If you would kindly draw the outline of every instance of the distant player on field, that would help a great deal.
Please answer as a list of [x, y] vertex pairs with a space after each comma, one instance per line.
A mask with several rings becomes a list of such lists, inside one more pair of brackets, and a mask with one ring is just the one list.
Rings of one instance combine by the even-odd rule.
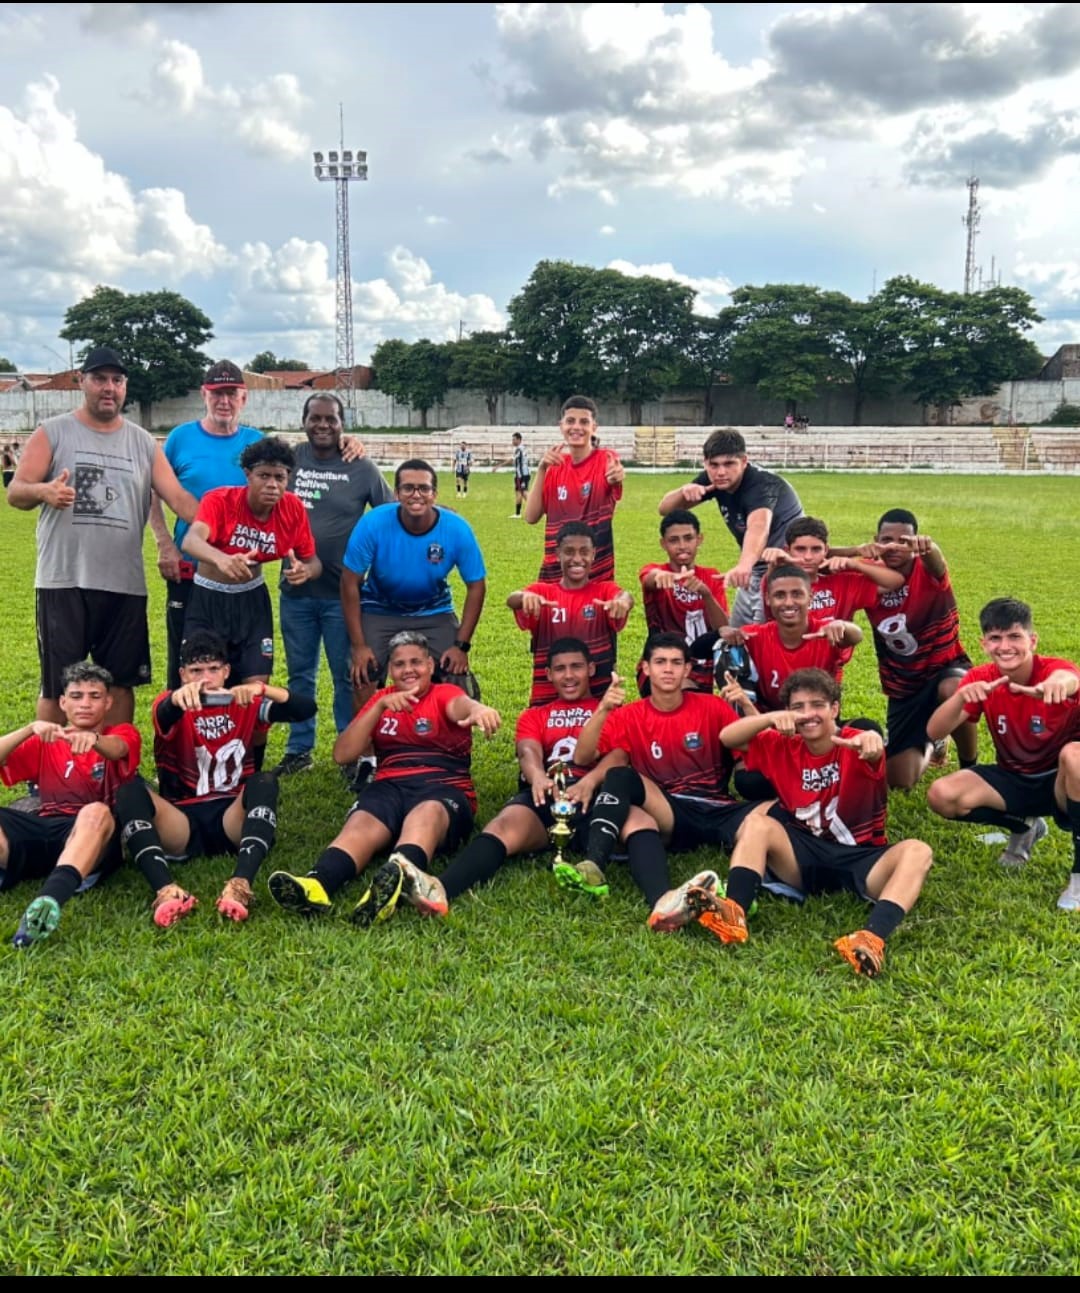
[[457, 497], [467, 497], [469, 478], [472, 470], [473, 456], [466, 441], [461, 441], [459, 446], [454, 455], [454, 469]]
[[1074, 853], [1073, 870], [1057, 904], [1063, 910], [1080, 911], [1080, 672], [1069, 660], [1035, 654], [1037, 642], [1030, 606], [1014, 598], [997, 598], [979, 612], [983, 647], [991, 662], [971, 669], [962, 678], [956, 691], [934, 712], [927, 726], [932, 740], [941, 739], [966, 724], [973, 730], [984, 716], [996, 751], [995, 765], [979, 764], [941, 778], [928, 787], [928, 802], [934, 811], [949, 819], [1002, 826], [1012, 834], [998, 860], [1004, 867], [1025, 865], [1035, 844], [1048, 832], [1044, 814], [1071, 833]]

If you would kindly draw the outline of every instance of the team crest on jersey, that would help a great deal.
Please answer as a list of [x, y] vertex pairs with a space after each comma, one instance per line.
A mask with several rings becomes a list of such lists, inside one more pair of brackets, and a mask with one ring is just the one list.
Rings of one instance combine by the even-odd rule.
[[90, 774], [92, 779], [96, 781], [103, 781], [105, 772], [104, 760], [93, 765]]
[[424, 717], [419, 717], [414, 724], [414, 732], [418, 735], [425, 735], [432, 731], [433, 727], [432, 721], [428, 718]]
[[591, 482], [584, 482], [581, 488], [581, 494], [583, 498], [587, 498], [591, 493]]
[[688, 732], [684, 737], [684, 745], [689, 750], [696, 750], [702, 748], [702, 738], [698, 732]]
[[268, 637], [262, 639], [261, 648], [261, 655], [268, 657], [273, 657], [273, 639]]
[[430, 543], [427, 549], [427, 558], [430, 563], [435, 564], [439, 564], [444, 560], [445, 554], [443, 546], [438, 543]]
[[596, 611], [594, 606], [588, 605], [582, 608], [582, 619], [591, 619], [595, 618]]
[[1031, 716], [1029, 726], [1032, 733], [1038, 735], [1043, 735], [1046, 731], [1043, 717], [1039, 714], [1035, 714]]

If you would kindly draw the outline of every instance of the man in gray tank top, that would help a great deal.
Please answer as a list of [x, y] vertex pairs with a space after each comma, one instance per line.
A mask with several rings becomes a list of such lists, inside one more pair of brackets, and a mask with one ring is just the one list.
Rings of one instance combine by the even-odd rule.
[[64, 667], [89, 656], [114, 677], [112, 719], [116, 723], [133, 721], [135, 686], [150, 682], [150, 653], [146, 613], [147, 591], [142, 548], [152, 485], [177, 515], [191, 521], [197, 507], [194, 497], [181, 488], [162, 450], [150, 433], [122, 416], [127, 390], [127, 370], [118, 354], [108, 347], [92, 348], [82, 364], [80, 383], [85, 403], [73, 412], [48, 419], [30, 436], [7, 493], [9, 504], [24, 511], [40, 507], [37, 526], [36, 611], [42, 682], [37, 714], [40, 720], [64, 723], [58, 704]]

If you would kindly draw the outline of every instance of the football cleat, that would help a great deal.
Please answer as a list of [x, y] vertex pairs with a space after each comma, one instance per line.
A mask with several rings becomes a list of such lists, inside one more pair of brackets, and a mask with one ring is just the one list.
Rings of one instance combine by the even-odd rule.
[[395, 912], [404, 884], [404, 870], [401, 864], [404, 860], [397, 854], [393, 854], [374, 874], [367, 889], [356, 904], [350, 918], [355, 924], [365, 927], [388, 920]]
[[877, 977], [881, 972], [885, 957], [885, 944], [881, 938], [867, 930], [861, 929], [850, 935], [844, 936], [835, 941], [833, 946], [842, 957], [854, 968], [855, 972], [870, 978]]
[[1057, 901], [1057, 907], [1062, 910], [1072, 912], [1080, 911], [1080, 873], [1075, 872], [1070, 875], [1068, 884]]
[[191, 913], [198, 904], [198, 899], [185, 891], [178, 885], [171, 884], [164, 887], [156, 893], [153, 905], [153, 921], [158, 927], [168, 928]]
[[250, 882], [243, 877], [233, 876], [226, 882], [221, 895], [216, 902], [217, 909], [224, 917], [239, 923], [247, 920], [251, 907], [254, 902], [254, 895]]
[[422, 915], [444, 917], [448, 914], [449, 905], [442, 882], [436, 877], [431, 875], [400, 854], [394, 854], [391, 859], [401, 867], [403, 878], [401, 895]]
[[285, 910], [301, 916], [311, 916], [328, 912], [332, 906], [331, 900], [321, 882], [313, 876], [296, 876], [280, 871], [271, 874], [268, 880], [268, 889], [275, 902]]
[[1035, 845], [1048, 834], [1047, 822], [1041, 817], [1029, 817], [1024, 819], [1028, 828], [1023, 832], [1011, 834], [1007, 843], [997, 860], [1000, 866], [1012, 869], [1022, 867], [1029, 861]]
[[724, 943], [744, 943], [748, 937], [746, 915], [742, 907], [734, 900], [725, 898], [713, 898], [709, 907], [701, 912], [697, 919], [700, 924]]
[[30, 903], [21, 920], [13, 940], [13, 945], [17, 948], [25, 948], [48, 937], [58, 926], [62, 910], [56, 899], [49, 896], [39, 896]]
[[570, 890], [585, 893], [593, 897], [606, 897], [609, 891], [604, 874], [597, 864], [587, 859], [574, 865], [565, 862], [554, 864], [552, 869], [557, 883], [560, 887]]
[[696, 875], [682, 885], [668, 891], [659, 898], [648, 918], [649, 928], [655, 931], [668, 932], [674, 931], [690, 923], [711, 907], [720, 880], [715, 872], [707, 870]]

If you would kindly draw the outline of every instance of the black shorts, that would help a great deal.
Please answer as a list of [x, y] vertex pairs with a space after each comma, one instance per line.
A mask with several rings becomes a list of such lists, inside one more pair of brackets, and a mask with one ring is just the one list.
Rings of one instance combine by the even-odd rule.
[[216, 798], [188, 802], [174, 805], [187, 817], [190, 829], [189, 841], [183, 855], [170, 857], [169, 861], [188, 861], [200, 857], [208, 857], [237, 853], [237, 847], [229, 838], [225, 831], [224, 820], [225, 813], [234, 801], [234, 797], [221, 796]]
[[908, 749], [923, 750], [929, 742], [926, 728], [930, 718], [941, 702], [937, 694], [940, 683], [947, 678], [962, 676], [973, 666], [968, 658], [964, 656], [952, 661], [926, 682], [919, 692], [907, 697], [888, 699], [886, 726], [887, 757], [895, 756]]
[[[11, 888], [23, 879], [45, 876], [55, 867], [75, 823], [75, 817], [67, 815], [42, 816], [36, 813], [27, 813], [0, 807], [0, 827], [8, 842], [8, 860], [0, 871], [0, 889]], [[120, 847], [120, 832], [117, 826], [95, 869], [94, 875], [109, 875], [122, 864], [123, 856]]]
[[673, 812], [674, 822], [672, 837], [668, 845], [671, 852], [689, 851], [701, 845], [719, 845], [729, 854], [734, 846], [735, 836], [744, 819], [754, 810], [757, 804], [737, 801], [719, 801], [680, 795], [664, 795]]
[[196, 629], [211, 631], [225, 640], [230, 668], [229, 685], [236, 685], [249, 678], [268, 677], [272, 673], [274, 658], [274, 631], [271, 599], [265, 583], [237, 592], [225, 592], [196, 582], [185, 618], [184, 637], [189, 637]]
[[1051, 816], [1062, 829], [1071, 830], [1071, 824], [1066, 811], [1057, 804], [1054, 791], [1058, 773], [1056, 769], [1041, 773], [1021, 774], [1003, 768], [996, 764], [988, 765], [979, 764], [967, 770], [978, 775], [1001, 796], [1009, 813], [1018, 817]]
[[516, 493], [526, 493], [529, 488], [531, 480], [531, 475], [519, 476], [515, 475], [514, 480], [514, 488]]
[[147, 597], [76, 588], [36, 590], [36, 622], [43, 697], [55, 701], [62, 693], [61, 675], [68, 665], [90, 658], [111, 673], [115, 686], [128, 688], [148, 684], [151, 679], [151, 661], [147, 619]]
[[467, 481], [470, 474], [470, 469], [459, 469], [455, 471], [455, 478]]
[[454, 787], [439, 785], [426, 779], [401, 779], [376, 780], [365, 786], [349, 811], [349, 816], [358, 811], [366, 812], [383, 824], [396, 842], [408, 813], [421, 803], [432, 801], [442, 803], [449, 816], [449, 826], [438, 847], [448, 850], [456, 847], [467, 839], [473, 828], [474, 812], [465, 793]]
[[890, 846], [848, 845], [816, 836], [802, 828], [785, 808], [777, 803], [767, 814], [784, 826], [792, 847], [801, 877], [800, 891], [795, 891], [768, 872], [762, 886], [788, 896], [796, 897], [833, 892], [850, 892], [867, 901], [874, 901], [866, 889], [866, 878]]

